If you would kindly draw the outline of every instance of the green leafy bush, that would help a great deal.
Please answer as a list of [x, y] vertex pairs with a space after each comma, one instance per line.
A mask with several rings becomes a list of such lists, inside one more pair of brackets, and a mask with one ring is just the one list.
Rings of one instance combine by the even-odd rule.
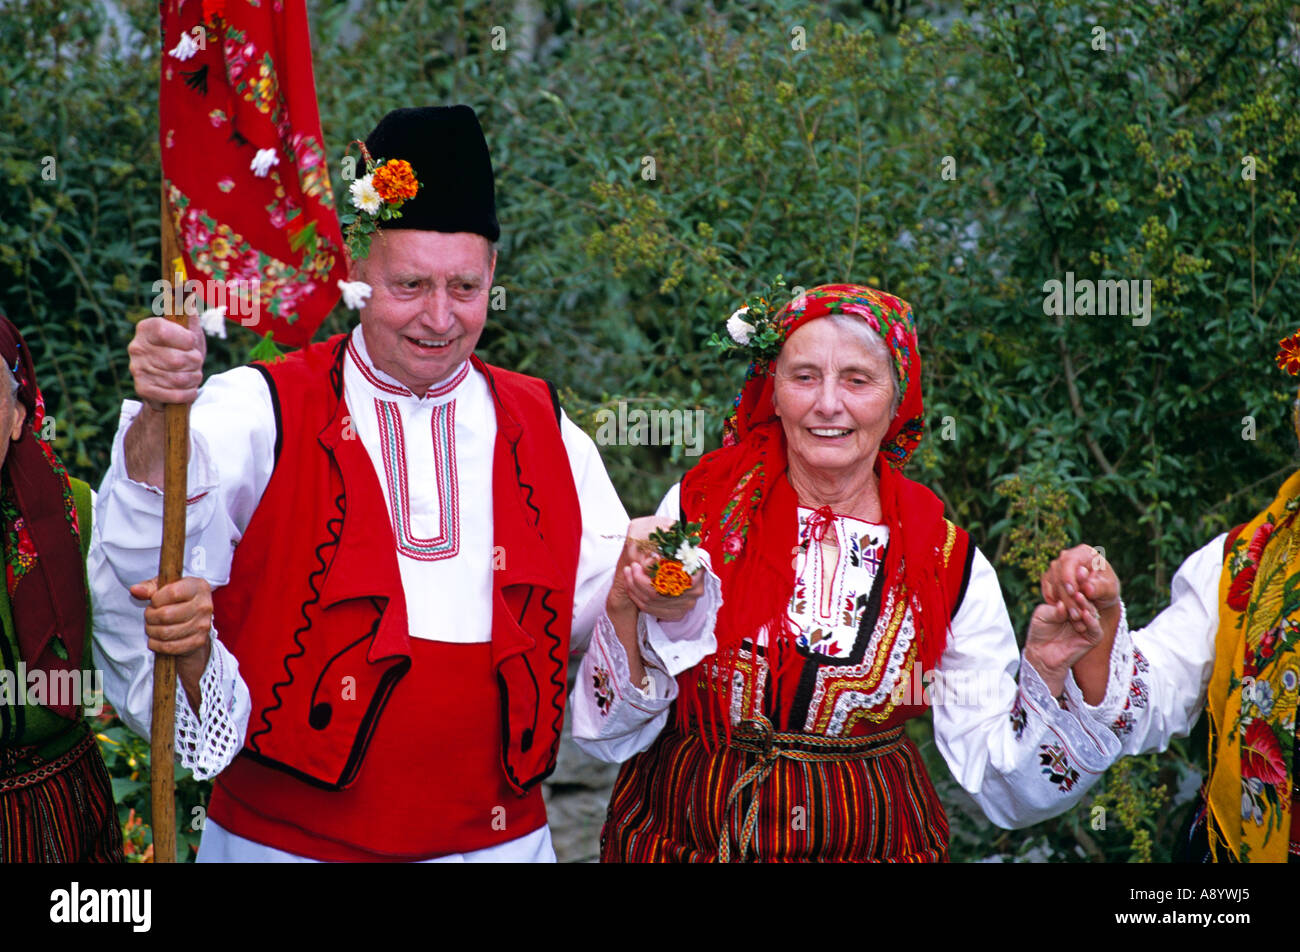
[[[1131, 619], [1144, 622], [1165, 602], [1172, 572], [1186, 555], [1261, 508], [1297, 461], [1289, 408], [1294, 384], [1271, 367], [1276, 341], [1294, 328], [1300, 276], [1296, 206], [1300, 164], [1297, 8], [1287, 2], [925, 4], [930, 21], [911, 15], [915, 5], [790, 2], [663, 5], [598, 2], [396, 2], [312, 3], [317, 89], [334, 162], [392, 106], [463, 101], [479, 110], [497, 164], [504, 310], [493, 312], [480, 347], [486, 358], [557, 382], [571, 416], [596, 435], [599, 410], [628, 404], [705, 410], [711, 449], [745, 368], [704, 346], [741, 299], [779, 273], [794, 287], [844, 280], [874, 284], [913, 303], [920, 331], [930, 432], [912, 467], [995, 562], [1018, 629], [1035, 603], [1035, 572], [1065, 539], [1103, 545], [1123, 580]], [[0, 304], [28, 333], [58, 426], [56, 444], [75, 474], [98, 481], [129, 381], [125, 348], [157, 270], [156, 10], [141, 0], [120, 3], [132, 37], [114, 40], [105, 6], [15, 0], [0, 15], [0, 269]], [[1124, 766], [1078, 811], [1029, 831], [1006, 834], [969, 815], [931, 746], [931, 770], [954, 814], [954, 857], [1167, 858], [1204, 744], [1178, 740], [1169, 753]], [[1046, 314], [1044, 284], [1070, 272], [1082, 279], [1151, 281], [1151, 319]], [[601, 452], [630, 512], [646, 512], [694, 460], [681, 447], [607, 446]], [[210, 371], [241, 363], [253, 340], [235, 327], [230, 341], [210, 344]], [[1092, 806], [1109, 807], [1111, 834], [1092, 829]], [[321, 334], [345, 329], [351, 318], [337, 311]], [[56, 180], [41, 178], [44, 155], [57, 158]]]

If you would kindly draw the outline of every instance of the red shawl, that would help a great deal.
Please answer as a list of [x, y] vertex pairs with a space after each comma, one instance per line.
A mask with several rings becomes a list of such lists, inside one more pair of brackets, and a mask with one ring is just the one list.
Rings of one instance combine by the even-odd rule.
[[[79, 531], [68, 474], [48, 443], [43, 438], [44, 401], [36, 384], [32, 356], [17, 327], [0, 314], [0, 354], [19, 385], [15, 398], [27, 411], [20, 438], [10, 441], [0, 477], [0, 520], [3, 524], [7, 589], [20, 656], [29, 671], [76, 671], [82, 666], [88, 603]], [[56, 713], [69, 719], [79, 716], [77, 703], [47, 704]], [[2, 432], [0, 438], [9, 441], [9, 432]]]

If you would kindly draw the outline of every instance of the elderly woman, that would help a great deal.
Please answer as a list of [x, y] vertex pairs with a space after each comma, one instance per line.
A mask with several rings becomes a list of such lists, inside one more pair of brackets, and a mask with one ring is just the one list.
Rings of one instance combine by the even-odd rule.
[[[638, 611], [633, 595], [644, 588], [645, 567], [627, 560], [574, 689], [574, 737], [582, 748], [601, 759], [626, 762], [618, 777], [601, 840], [604, 861], [851, 860], [938, 861], [947, 859], [949, 822], [904, 724], [933, 704], [936, 742], [956, 778], [996, 823], [1010, 828], [1063, 812], [1081, 796], [1080, 776], [1105, 769], [1118, 745], [1105, 725], [1087, 716], [1072, 685], [1055, 698], [1038, 672], [1075, 659], [1102, 635], [1083, 595], [1035, 611], [1023, 664], [993, 568], [963, 531], [945, 519], [939, 499], [901, 473], [922, 435], [919, 353], [908, 304], [868, 287], [832, 285], [813, 289], [785, 306], [772, 320], [780, 353], [756, 352], [723, 448], [706, 456], [664, 499], [658, 514], [702, 523], [703, 545], [711, 557], [708, 597], [720, 581], [722, 604], [714, 630], [693, 638]], [[769, 344], [775, 338], [759, 326], [751, 339]]]
[[[36, 384], [31, 354], [14, 324], [0, 314], [0, 519], [3, 523], [5, 585], [0, 588], [0, 854], [0, 862], [122, 862], [123, 843], [107, 771], [82, 708], [96, 683], [87, 667], [91, 657], [91, 608], [85, 574], [92, 514], [91, 491], [85, 482], [71, 478], [43, 435], [44, 402]], [[150, 581], [134, 589], [136, 596], [154, 599], [146, 614], [149, 647], [170, 652], [174, 638], [187, 639], [196, 627], [208, 631], [212, 605], [206, 581], [184, 579], [160, 590]]]

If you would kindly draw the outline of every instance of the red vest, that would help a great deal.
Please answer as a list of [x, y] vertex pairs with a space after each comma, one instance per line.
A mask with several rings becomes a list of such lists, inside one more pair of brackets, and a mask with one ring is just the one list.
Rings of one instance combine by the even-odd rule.
[[558, 423], [558, 405], [546, 382], [472, 361], [492, 389], [497, 425], [492, 482], [494, 556], [492, 637], [489, 644], [446, 644], [410, 638], [392, 527], [374, 466], [352, 428], [341, 392], [347, 335], [339, 335], [259, 369], [266, 379], [277, 414], [277, 464], [233, 559], [230, 582], [214, 593], [216, 628], [239, 662], [253, 701], [244, 750], [216, 780], [209, 815], [232, 832], [267, 845], [320, 859], [420, 858], [481, 848], [522, 836], [546, 822], [538, 784], [554, 769], [563, 719], [569, 637], [581, 531], [579, 502]]

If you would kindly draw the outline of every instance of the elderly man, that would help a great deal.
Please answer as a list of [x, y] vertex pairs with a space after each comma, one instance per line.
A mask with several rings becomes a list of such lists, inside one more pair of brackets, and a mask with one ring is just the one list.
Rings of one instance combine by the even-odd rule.
[[499, 232], [488, 148], [473, 110], [461, 107], [394, 110], [365, 141], [370, 157], [401, 164], [408, 196], [397, 219], [376, 213], [377, 173], [352, 191], [371, 231], [367, 258], [353, 262], [352, 277], [372, 289], [357, 328], [270, 364], [240, 367], [202, 382], [203, 335], [159, 320], [142, 321], [131, 346], [133, 375], [143, 406], [127, 401], [103, 488], [103, 559], [91, 581], [97, 592], [148, 574], [159, 540], [163, 402], [193, 402], [186, 548], [215, 586], [215, 634], [180, 665], [181, 681], [200, 711], [181, 711], [182, 756], [216, 778], [199, 860], [553, 860], [540, 783], [554, 767], [563, 719], [570, 640], [586, 641], [616, 579], [648, 614], [711, 627], [714, 610], [693, 609], [704, 582], [676, 600], [656, 595], [624, 537], [628, 522], [591, 439], [566, 418], [547, 382], [485, 364], [473, 354], [487, 317]]

